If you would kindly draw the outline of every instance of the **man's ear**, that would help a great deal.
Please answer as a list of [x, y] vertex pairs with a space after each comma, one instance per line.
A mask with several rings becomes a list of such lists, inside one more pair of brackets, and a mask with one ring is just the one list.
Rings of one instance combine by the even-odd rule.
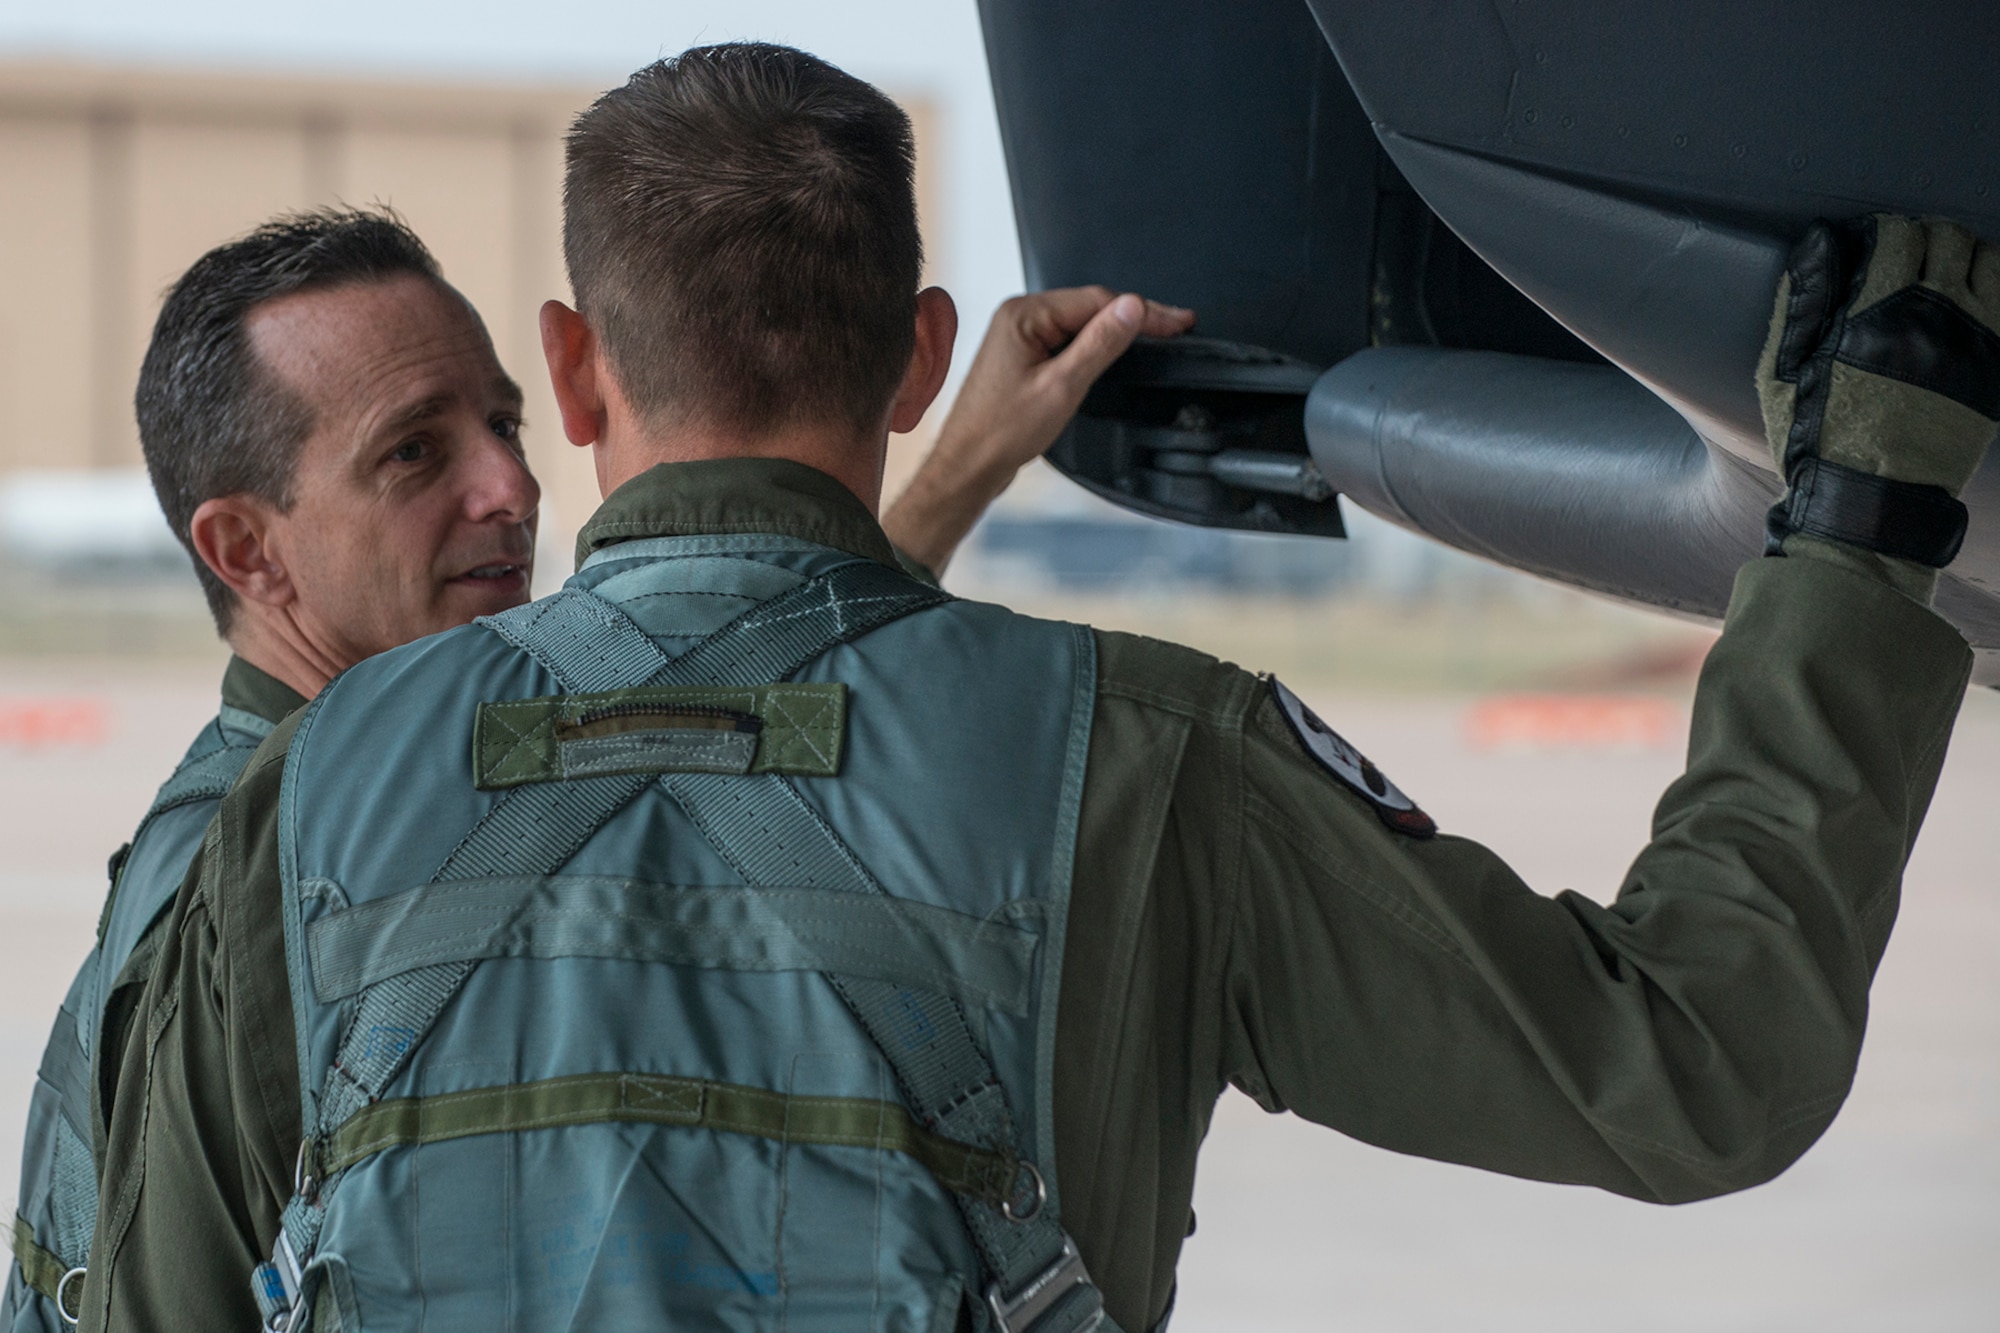
[[899, 433], [915, 429], [942, 388], [949, 370], [958, 326], [958, 316], [952, 298], [942, 288], [932, 287], [918, 293], [915, 323], [915, 344], [910, 363], [891, 410], [890, 430]]
[[240, 494], [209, 499], [198, 506], [190, 520], [190, 540], [196, 554], [218, 579], [243, 600], [280, 607], [296, 599], [296, 588], [272, 540], [273, 516], [268, 507], [252, 496]]
[[540, 310], [540, 331], [542, 344], [566, 438], [575, 446], [588, 447], [603, 437], [607, 421], [606, 400], [599, 373], [598, 342], [594, 332], [581, 314], [557, 300], [548, 300]]

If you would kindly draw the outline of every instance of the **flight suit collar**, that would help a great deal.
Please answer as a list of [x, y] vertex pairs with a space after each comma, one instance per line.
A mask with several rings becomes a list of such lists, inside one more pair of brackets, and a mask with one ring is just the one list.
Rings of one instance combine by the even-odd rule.
[[908, 570], [873, 515], [842, 483], [815, 469], [786, 459], [732, 458], [657, 465], [620, 486], [603, 503], [577, 537], [576, 558], [579, 565], [595, 551], [622, 541], [657, 537], [711, 534], [770, 533], [809, 541]]
[[238, 656], [232, 654], [222, 680], [221, 693], [223, 706], [242, 710], [275, 724], [306, 703], [306, 698], [284, 683]]

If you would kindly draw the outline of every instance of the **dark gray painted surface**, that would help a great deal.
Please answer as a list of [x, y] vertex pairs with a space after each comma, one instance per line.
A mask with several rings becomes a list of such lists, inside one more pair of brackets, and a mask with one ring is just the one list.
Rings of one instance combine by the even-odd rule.
[[[1362, 352], [1322, 375], [1307, 404], [1307, 433], [1320, 471], [1352, 501], [1389, 520], [1468, 552], [1564, 583], [1689, 615], [1718, 618], [1725, 609], [1736, 568], [1763, 550], [1763, 515], [1778, 493], [1777, 477], [1704, 440], [1655, 396], [1614, 368], [1472, 351], [1385, 347]], [[1981, 650], [1977, 679], [2000, 684], [2000, 602], [1967, 580], [1964, 557], [1941, 582], [1938, 605]]]
[[[1809, 219], [1879, 210], [1946, 214], [2000, 240], [2000, 7], [1964, 2], [1885, 7], [1856, 0], [1605, 5], [1576, 0], [1113, 0], [1081, 7], [1042, 0], [980, 0], [1030, 285], [1103, 282], [1195, 307], [1203, 334], [1247, 358], [1270, 354], [1330, 370], [1314, 387], [1306, 436], [1325, 480], [1373, 510], [1453, 545], [1566, 582], [1689, 613], [1719, 612], [1735, 565], [1760, 549], [1762, 512], [1777, 488], [1765, 456], [1752, 376], [1783, 254]], [[1153, 366], [1144, 392], [1105, 394], [1050, 457], [1103, 495], [1149, 513], [1201, 523], [1334, 533], [1317, 507], [1254, 502], [1222, 485], [1159, 481], [1203, 449], [1157, 434], [1174, 391]], [[2000, 459], [1990, 460], [1967, 495], [1973, 523], [1938, 603], [1979, 645], [2000, 651]], [[1263, 435], [1295, 440], [1266, 413]]]
[[1878, 0], [1676, 0], [1611, 5], [1584, 0], [1309, 0], [1369, 116], [1381, 130], [1593, 181], [1607, 190], [1780, 234], [1793, 234], [1814, 217], [1878, 210], [1954, 215], [1985, 234], [2000, 234], [2000, 7], [1969, 0], [1882, 5]]
[[1387, 347], [1359, 353], [1323, 375], [1308, 402], [1307, 429], [1315, 459], [1350, 499], [1382, 517], [1497, 562], [1612, 595], [1704, 617], [1722, 614], [1737, 567], [1762, 551], [1762, 516], [1777, 495], [1776, 479], [1707, 444], [1672, 410], [1619, 370], [1485, 352]]

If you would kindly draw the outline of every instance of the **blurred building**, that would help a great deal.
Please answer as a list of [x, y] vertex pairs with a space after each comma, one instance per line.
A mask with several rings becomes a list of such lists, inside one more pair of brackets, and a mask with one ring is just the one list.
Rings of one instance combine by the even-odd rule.
[[[560, 256], [562, 133], [599, 89], [577, 86], [298, 77], [0, 60], [0, 315], [0, 561], [18, 575], [53, 573], [65, 580], [186, 573], [142, 477], [131, 394], [163, 292], [201, 252], [281, 211], [331, 203], [391, 205], [412, 224], [486, 319], [501, 359], [526, 390], [529, 457], [546, 490], [540, 589], [567, 575], [569, 537], [599, 501], [588, 454], [563, 442], [541, 364], [536, 313], [543, 299], [569, 296]], [[1043, 468], [1033, 468], [978, 529], [953, 579], [997, 595], [1184, 591], [1319, 596], [1343, 591], [1406, 601], [1491, 582], [1490, 568], [1349, 510], [1352, 542], [1225, 533], [1145, 519], [1096, 500]], [[916, 124], [930, 281], [944, 279], [938, 220], [938, 114], [929, 103], [904, 97]], [[892, 495], [929, 441], [929, 427], [893, 440], [887, 488]], [[35, 591], [14, 577], [0, 591], [0, 628], [20, 638], [6, 607]], [[959, 357], [969, 361], [978, 312], [969, 312]]]
[[[0, 324], [0, 488], [12, 473], [131, 468], [141, 461], [131, 405], [138, 368], [163, 291], [203, 251], [280, 211], [325, 204], [389, 204], [435, 249], [448, 277], [484, 314], [501, 359], [527, 392], [528, 446], [556, 529], [575, 529], [598, 502], [588, 457], [563, 443], [541, 365], [536, 313], [543, 299], [568, 296], [559, 248], [562, 133], [598, 90], [590, 87], [283, 77], [44, 62], [0, 62]], [[912, 103], [920, 145], [919, 195], [929, 221], [935, 218], [934, 112]], [[935, 268], [938, 229], [928, 225]]]

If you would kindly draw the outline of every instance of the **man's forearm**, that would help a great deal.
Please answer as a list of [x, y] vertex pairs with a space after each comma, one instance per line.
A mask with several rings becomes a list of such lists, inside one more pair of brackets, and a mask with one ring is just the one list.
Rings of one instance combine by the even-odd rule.
[[[1657, 805], [1653, 840], [1635, 861], [1613, 907], [1569, 899], [1611, 965], [1643, 984], [1650, 1016], [1646, 1037], [1663, 1086], [1610, 1093], [1592, 1110], [1608, 1133], [1627, 1135], [1626, 1157], [1664, 1198], [1692, 1197], [1751, 1185], [1783, 1169], [1825, 1130], [1850, 1089], [1866, 1019], [1868, 991], [1895, 918], [1904, 866], [1931, 798], [1970, 669], [1970, 654], [1959, 634], [1889, 583], [1826, 560], [1755, 561], [1741, 573], [1726, 632], [1705, 666], [1695, 705], [1687, 770]], [[1617, 1039], [1578, 1014], [1559, 1037], [1580, 1054], [1596, 1038]]]
[[1956, 630], [1882, 581], [1823, 560], [1756, 560], [1741, 573], [1728, 624], [1702, 673], [1687, 770], [1658, 803], [1654, 833], [1610, 907], [1573, 893], [1536, 895], [1488, 849], [1460, 839], [1408, 840], [1362, 811], [1326, 805], [1331, 794], [1261, 763], [1251, 779], [1251, 829], [1232, 983], [1242, 1035], [1233, 1039], [1223, 1072], [1272, 1103], [1384, 1147], [1541, 1179], [1590, 1184], [1643, 1198], [1675, 1202], [1749, 1187], [1779, 1173], [1825, 1130], [1851, 1086], [1873, 973], [1893, 923], [1902, 871], [1934, 786], [1970, 666], [1970, 653]]
[[939, 576], [985, 510], [1011, 484], [1017, 468], [966, 459], [959, 453], [942, 453], [935, 447], [901, 495], [887, 508], [882, 518], [883, 529], [895, 546]]

